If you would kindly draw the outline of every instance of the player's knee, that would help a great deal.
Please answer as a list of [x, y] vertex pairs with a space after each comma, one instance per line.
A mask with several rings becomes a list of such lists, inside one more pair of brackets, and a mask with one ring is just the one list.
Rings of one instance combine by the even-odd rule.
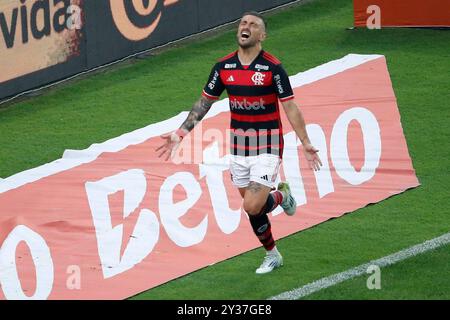
[[245, 212], [252, 216], [259, 215], [261, 211], [261, 205], [253, 201], [244, 201], [244, 205], [243, 205]]

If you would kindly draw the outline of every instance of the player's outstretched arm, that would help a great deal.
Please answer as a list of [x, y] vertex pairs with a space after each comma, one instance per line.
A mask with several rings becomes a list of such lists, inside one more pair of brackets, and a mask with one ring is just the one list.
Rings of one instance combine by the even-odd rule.
[[206, 97], [202, 96], [194, 105], [187, 118], [183, 123], [179, 129], [174, 132], [162, 135], [161, 138], [165, 140], [163, 144], [156, 149], [156, 152], [160, 151], [159, 158], [165, 156], [165, 161], [167, 161], [175, 151], [182, 139], [194, 128], [196, 124], [202, 120], [209, 110], [214, 102], [215, 101]]
[[302, 114], [297, 105], [293, 100], [290, 100], [282, 103], [287, 116], [292, 126], [300, 140], [301, 140], [306, 158], [308, 160], [308, 164], [310, 168], [316, 171], [320, 170], [320, 166], [322, 166], [322, 163], [318, 155], [318, 150], [311, 143], [307, 133], [306, 128], [305, 122]]

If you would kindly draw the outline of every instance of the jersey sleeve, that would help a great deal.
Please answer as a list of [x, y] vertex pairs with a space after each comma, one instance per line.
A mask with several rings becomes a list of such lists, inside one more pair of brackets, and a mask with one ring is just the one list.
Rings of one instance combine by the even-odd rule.
[[275, 67], [273, 74], [273, 82], [276, 88], [277, 95], [281, 102], [284, 102], [289, 100], [294, 99], [294, 94], [287, 74], [282, 65], [281, 64]]
[[218, 100], [225, 88], [220, 78], [220, 63], [218, 63], [212, 68], [208, 81], [204, 87], [202, 95], [210, 99], [217, 100]]

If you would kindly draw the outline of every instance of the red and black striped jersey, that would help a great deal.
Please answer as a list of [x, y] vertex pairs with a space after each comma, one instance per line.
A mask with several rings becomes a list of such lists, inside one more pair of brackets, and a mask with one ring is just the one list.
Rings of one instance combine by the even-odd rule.
[[249, 156], [267, 153], [282, 156], [283, 148], [283, 138], [282, 125], [280, 117], [279, 100], [283, 102], [295, 98], [286, 72], [277, 58], [262, 50], [252, 63], [248, 66], [243, 66], [238, 57], [237, 51], [230, 54], [220, 60], [213, 68], [207, 83], [204, 88], [203, 95], [211, 99], [218, 99], [225, 89], [229, 97], [231, 117], [230, 127], [231, 131], [231, 154]]

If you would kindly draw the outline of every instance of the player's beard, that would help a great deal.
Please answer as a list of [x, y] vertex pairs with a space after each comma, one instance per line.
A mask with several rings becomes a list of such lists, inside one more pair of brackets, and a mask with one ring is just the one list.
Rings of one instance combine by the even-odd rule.
[[237, 38], [238, 45], [243, 49], [248, 49], [253, 47], [257, 45], [258, 41], [255, 39], [251, 40], [247, 40], [245, 43], [241, 43], [240, 39], [240, 35], [238, 35]]

